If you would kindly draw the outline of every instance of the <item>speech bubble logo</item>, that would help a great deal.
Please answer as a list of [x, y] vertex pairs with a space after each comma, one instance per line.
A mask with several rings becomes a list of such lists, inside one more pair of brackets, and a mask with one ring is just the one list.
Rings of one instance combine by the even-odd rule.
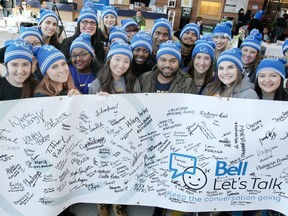
[[[176, 153], [171, 153], [170, 156], [169, 169], [174, 172], [172, 176], [172, 179], [174, 179], [185, 174], [187, 174], [194, 175], [196, 171], [196, 166], [197, 158], [193, 156]], [[190, 167], [194, 167], [194, 169], [186, 169]]]

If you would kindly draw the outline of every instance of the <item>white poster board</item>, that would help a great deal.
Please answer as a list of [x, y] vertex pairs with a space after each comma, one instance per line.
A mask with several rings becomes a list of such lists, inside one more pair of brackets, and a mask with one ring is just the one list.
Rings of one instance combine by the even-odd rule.
[[287, 151], [288, 131], [287, 125], [288, 113], [288, 103], [284, 102], [238, 99], [230, 99], [184, 94], [132, 94], [128, 95], [111, 95], [105, 98], [93, 95], [61, 97], [37, 98], [0, 102], [0, 170], [1, 174], [0, 205], [1, 216], [46, 216], [57, 215], [63, 208], [75, 203], [114, 203], [132, 205], [156, 206], [183, 211], [231, 211], [240, 210], [273, 209], [288, 215], [287, 203], [288, 199], [288, 155]]

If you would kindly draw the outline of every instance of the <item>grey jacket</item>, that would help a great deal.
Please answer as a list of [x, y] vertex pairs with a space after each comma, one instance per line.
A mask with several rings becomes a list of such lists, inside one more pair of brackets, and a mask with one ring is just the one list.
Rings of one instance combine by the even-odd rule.
[[257, 93], [255, 91], [255, 85], [250, 81], [249, 77], [248, 77], [245, 75], [242, 80], [240, 84], [235, 87], [232, 94], [232, 98], [244, 98], [255, 99], [259, 99]]

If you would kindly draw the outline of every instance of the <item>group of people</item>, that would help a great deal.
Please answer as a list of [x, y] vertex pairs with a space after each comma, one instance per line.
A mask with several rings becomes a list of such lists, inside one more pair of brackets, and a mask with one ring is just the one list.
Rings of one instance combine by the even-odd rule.
[[[232, 37], [232, 25], [229, 21], [217, 24], [211, 35], [200, 35], [200, 27], [195, 23], [190, 23], [184, 26], [177, 38], [174, 34], [171, 24], [166, 18], [156, 19], [150, 33], [144, 32], [134, 19], [124, 19], [119, 26], [117, 9], [111, 6], [106, 6], [101, 13], [101, 21], [98, 20], [97, 13], [89, 1], [81, 10], [74, 35], [60, 42], [57, 33], [59, 25], [58, 17], [53, 11], [44, 9], [41, 12], [37, 27], [25, 27], [21, 28], [19, 39], [6, 42], [4, 47], [0, 51], [0, 62], [4, 64], [7, 70], [6, 76], [0, 78], [0, 100], [6, 100], [26, 98], [64, 95], [97, 94], [102, 95], [145, 92], [158, 93], [183, 93], [224, 97], [288, 101], [287, 86], [287, 74], [285, 68], [286, 60], [277, 58], [260, 60], [260, 55], [262, 35], [257, 29], [253, 29], [243, 42], [240, 48], [231, 48], [230, 44]], [[98, 204], [98, 212], [100, 216], [109, 215], [109, 206], [105, 204]], [[114, 215], [121, 216], [127, 215], [122, 205], [113, 205]], [[282, 46], [284, 56], [288, 57], [288, 40]], [[163, 214], [163, 209], [155, 208], [154, 216]], [[72, 215], [67, 209], [62, 215]]]

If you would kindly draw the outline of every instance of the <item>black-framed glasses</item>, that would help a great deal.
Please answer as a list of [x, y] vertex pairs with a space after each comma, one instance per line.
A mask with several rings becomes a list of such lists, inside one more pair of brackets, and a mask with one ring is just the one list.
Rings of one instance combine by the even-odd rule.
[[72, 60], [78, 59], [76, 58], [78, 57], [82, 59], [84, 58], [89, 54], [91, 54], [89, 52], [85, 53], [73, 54], [70, 56]]
[[82, 20], [81, 23], [85, 26], [87, 26], [89, 23], [91, 26], [95, 26], [98, 24], [94, 21]]
[[38, 41], [28, 42], [27, 40], [28, 43], [35, 47], [36, 46], [42, 46], [42, 42]]

